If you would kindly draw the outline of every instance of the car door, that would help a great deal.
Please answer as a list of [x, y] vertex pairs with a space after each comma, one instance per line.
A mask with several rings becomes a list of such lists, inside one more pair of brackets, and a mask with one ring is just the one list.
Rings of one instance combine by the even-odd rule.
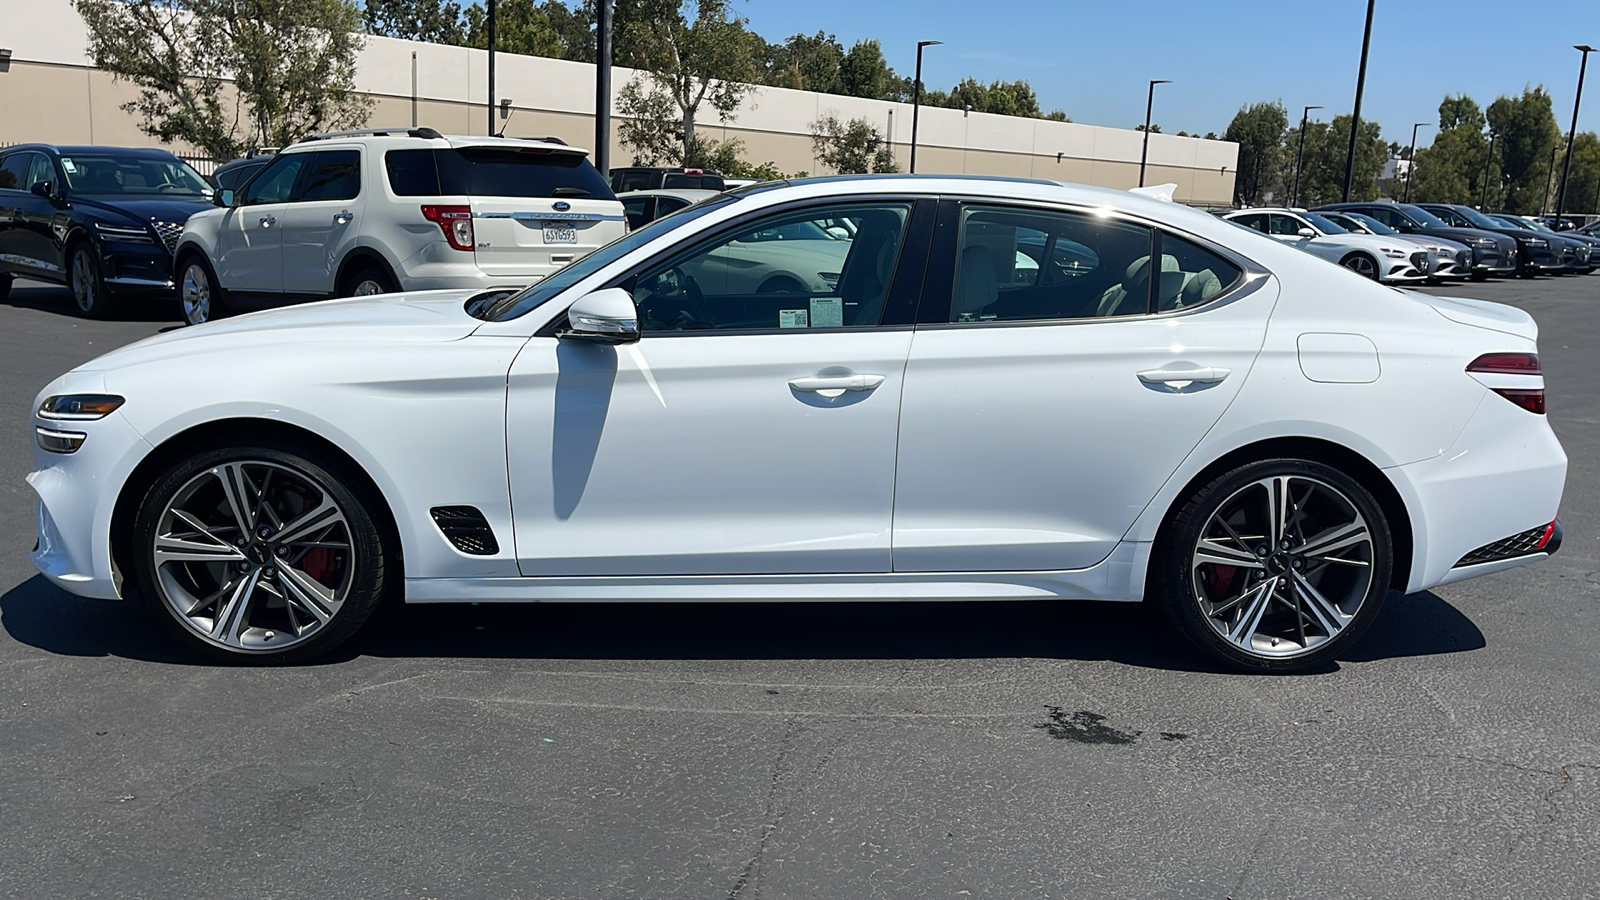
[[302, 152], [281, 154], [240, 191], [233, 206], [224, 215], [219, 231], [217, 256], [212, 262], [221, 285], [227, 290], [242, 293], [280, 294], [284, 289], [284, 269], [282, 233], [278, 226], [304, 166], [312, 154]]
[[0, 221], [0, 251], [6, 269], [16, 274], [59, 280], [65, 275], [52, 239], [50, 226], [56, 211], [53, 202], [30, 191], [38, 176], [51, 170], [48, 157], [41, 153], [26, 151], [10, 154], [0, 161]]
[[283, 258], [283, 290], [289, 294], [323, 296], [335, 294], [339, 263], [355, 244], [361, 222], [362, 159], [359, 147], [319, 150], [305, 163], [295, 192], [278, 215]]
[[[896, 572], [1079, 570], [1105, 560], [1144, 508], [1238, 393], [1261, 346], [1276, 290], [1270, 279], [1195, 239], [1089, 211], [945, 203], [927, 280], [905, 377], [895, 481], [893, 564]], [[1019, 278], [1013, 260], [1041, 234], [1048, 248], [1036, 275]], [[1151, 259], [1162, 261], [1153, 279]]]
[[[517, 554], [524, 576], [638, 576], [888, 572], [901, 377], [911, 339], [911, 310], [919, 291], [933, 209], [930, 201], [871, 200], [764, 213], [646, 266], [621, 282], [636, 299], [643, 339], [617, 347], [535, 336], [510, 370], [506, 434]], [[860, 224], [837, 282], [821, 290], [750, 294], [690, 275], [701, 258], [767, 227], [844, 216]], [[787, 263], [774, 252], [773, 267]]]

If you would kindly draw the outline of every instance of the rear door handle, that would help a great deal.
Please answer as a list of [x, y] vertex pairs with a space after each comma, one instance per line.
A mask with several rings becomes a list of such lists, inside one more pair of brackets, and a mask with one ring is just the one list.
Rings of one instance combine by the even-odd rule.
[[1146, 384], [1204, 383], [1209, 384], [1221, 382], [1230, 374], [1231, 370], [1217, 367], [1194, 367], [1190, 368], [1166, 368], [1142, 371], [1137, 373], [1139, 380]]
[[796, 391], [816, 393], [829, 397], [837, 397], [848, 391], [870, 391], [881, 385], [885, 380], [885, 376], [878, 374], [850, 374], [844, 375], [802, 377], [790, 380], [788, 385]]
[[351, 213], [347, 210], [345, 210], [335, 214], [333, 218], [335, 223], [341, 225], [349, 224], [353, 217]]
[[259, 220], [260, 225], [265, 228], [269, 228], [276, 223], [276, 218], [270, 215], [261, 217]]

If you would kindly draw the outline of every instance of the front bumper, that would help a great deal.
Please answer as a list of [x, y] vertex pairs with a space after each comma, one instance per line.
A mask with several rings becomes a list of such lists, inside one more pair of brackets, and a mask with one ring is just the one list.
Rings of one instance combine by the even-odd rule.
[[176, 289], [172, 274], [174, 260], [165, 247], [152, 244], [111, 242], [99, 244], [98, 253], [102, 280], [108, 292], [120, 296], [171, 296]]

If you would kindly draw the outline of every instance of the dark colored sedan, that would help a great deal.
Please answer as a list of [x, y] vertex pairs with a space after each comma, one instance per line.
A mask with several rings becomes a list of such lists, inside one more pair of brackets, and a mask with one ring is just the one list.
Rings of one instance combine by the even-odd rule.
[[1563, 273], [1589, 274], [1600, 262], [1594, 256], [1595, 249], [1600, 246], [1599, 240], [1574, 232], [1559, 234], [1550, 229], [1539, 220], [1508, 214], [1487, 214], [1489, 218], [1513, 228], [1529, 232], [1550, 241], [1552, 248], [1559, 248], [1564, 265]]
[[190, 214], [212, 207], [212, 190], [205, 178], [169, 151], [150, 149], [25, 144], [0, 150], [0, 298], [7, 294], [15, 277], [27, 277], [68, 285], [81, 315], [106, 317], [120, 301], [132, 297], [170, 297], [173, 291], [171, 254]]
[[1512, 274], [1519, 269], [1519, 241], [1501, 233], [1499, 229], [1485, 230], [1474, 227], [1454, 227], [1419, 206], [1388, 201], [1337, 202], [1319, 207], [1315, 211], [1357, 212], [1375, 219], [1403, 234], [1423, 234], [1463, 243], [1474, 250], [1471, 277], [1478, 280], [1494, 275]]
[[1500, 233], [1517, 241], [1521, 263], [1517, 272], [1524, 278], [1543, 273], [1556, 274], [1569, 266], [1562, 253], [1563, 245], [1538, 233], [1513, 227], [1495, 220], [1471, 207], [1460, 204], [1421, 203], [1416, 205], [1455, 227], [1472, 228]]

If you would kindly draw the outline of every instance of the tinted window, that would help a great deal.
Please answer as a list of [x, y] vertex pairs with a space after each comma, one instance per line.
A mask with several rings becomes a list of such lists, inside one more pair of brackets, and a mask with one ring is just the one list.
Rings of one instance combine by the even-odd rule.
[[1267, 217], [1262, 214], [1248, 214], [1234, 217], [1230, 220], [1243, 226], [1265, 233]]
[[625, 196], [621, 199], [630, 228], [638, 228], [651, 221], [650, 208], [652, 198], [636, 196], [632, 197]]
[[[651, 268], [639, 276], [633, 290], [643, 331], [806, 329], [873, 326], [880, 321], [910, 211], [908, 203], [854, 204], [786, 213], [770, 217]], [[783, 236], [798, 232], [809, 236], [797, 238]], [[667, 224], [684, 216], [657, 220]]]
[[225, 189], [236, 189], [252, 175], [259, 171], [266, 165], [265, 161], [258, 164], [250, 164], [240, 165], [218, 173], [214, 176], [218, 186]]
[[1316, 227], [1328, 234], [1340, 234], [1347, 233], [1348, 229], [1341, 223], [1320, 215], [1313, 213], [1309, 213], [1304, 217]]
[[481, 196], [539, 198], [564, 197], [614, 199], [611, 189], [584, 156], [574, 153], [527, 149], [515, 150], [470, 147], [461, 149], [408, 149], [387, 151], [385, 162], [392, 191], [399, 196]]
[[46, 182], [56, 183], [57, 178], [53, 164], [47, 155], [36, 152], [33, 156], [33, 164], [25, 185], [30, 189], [35, 185]]
[[[1163, 281], [1157, 299], [1157, 311], [1164, 312], [1193, 307], [1208, 302], [1233, 285], [1243, 274], [1242, 269], [1214, 252], [1186, 239], [1164, 232], [1161, 239], [1163, 267]], [[1169, 284], [1165, 273], [1170, 270], [1182, 273], [1181, 283], [1174, 286]]]
[[671, 213], [690, 205], [687, 201], [673, 197], [661, 197], [657, 198], [655, 214], [657, 218]]
[[211, 186], [199, 173], [175, 157], [110, 155], [97, 151], [61, 156], [61, 166], [67, 188], [87, 194], [158, 195], [172, 197], [210, 197]]
[[1297, 236], [1300, 229], [1307, 226], [1295, 217], [1281, 214], [1272, 214], [1269, 219], [1270, 223], [1271, 235]]
[[299, 200], [305, 201], [324, 200], [349, 200], [358, 196], [360, 189], [360, 154], [356, 149], [325, 151], [316, 153], [301, 181]]
[[662, 187], [670, 189], [701, 189], [719, 191], [724, 190], [724, 181], [722, 177], [717, 175], [699, 175], [669, 172], [664, 175]]
[[0, 188], [9, 189], [24, 190], [28, 188], [28, 175], [35, 154], [24, 152], [10, 155], [0, 161]]
[[621, 173], [614, 179], [616, 193], [652, 189], [655, 173], [644, 171], [630, 171]]
[[[1419, 207], [1407, 206], [1404, 210], [1405, 214], [1416, 220], [1423, 227], [1447, 227], [1445, 223], [1431, 213]], [[1404, 217], [1397, 214], [1396, 218], [1404, 221]]]
[[1369, 208], [1361, 211], [1366, 215], [1380, 222], [1393, 228], [1400, 228], [1405, 222], [1396, 210], [1381, 208]]
[[952, 322], [1004, 321], [1134, 315], [1147, 313], [1150, 296], [1150, 264], [1152, 233], [1147, 227], [1074, 212], [1046, 212], [973, 206], [963, 210], [955, 284], [950, 313]]
[[300, 170], [312, 153], [296, 153], [278, 156], [272, 163], [247, 185], [238, 205], [250, 205], [286, 202], [290, 196]]

